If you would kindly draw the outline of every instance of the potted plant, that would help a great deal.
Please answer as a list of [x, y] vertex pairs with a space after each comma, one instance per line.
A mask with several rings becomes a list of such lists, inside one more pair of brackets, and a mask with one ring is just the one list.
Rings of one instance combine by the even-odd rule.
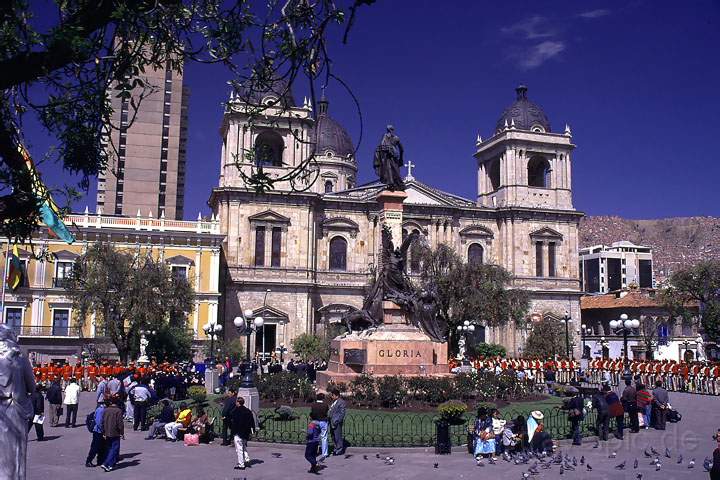
[[450, 400], [443, 403], [438, 406], [438, 411], [440, 415], [440, 420], [452, 425], [460, 425], [464, 423], [464, 414], [467, 412], [468, 408], [466, 404], [460, 401], [454, 400]]

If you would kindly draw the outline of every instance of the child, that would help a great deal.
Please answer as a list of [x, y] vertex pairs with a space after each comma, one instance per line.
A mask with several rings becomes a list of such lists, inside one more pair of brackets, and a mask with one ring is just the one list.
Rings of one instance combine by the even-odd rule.
[[315, 421], [311, 421], [309, 424], [307, 429], [305, 457], [311, 466], [308, 473], [319, 474], [319, 470], [316, 459], [320, 440], [321, 428]]

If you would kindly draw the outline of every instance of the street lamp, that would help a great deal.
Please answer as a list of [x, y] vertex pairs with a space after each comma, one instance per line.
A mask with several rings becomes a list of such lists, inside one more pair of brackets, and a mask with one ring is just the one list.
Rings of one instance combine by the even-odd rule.
[[566, 358], [570, 358], [571, 354], [569, 336], [569, 325], [572, 321], [568, 311], [566, 311], [564, 316], [561, 320], [565, 326], [565, 334], [566, 354]]
[[466, 335], [475, 331], [475, 325], [470, 323], [468, 320], [465, 320], [462, 325], [458, 325], [456, 328], [460, 335], [460, 339], [462, 340], [462, 346], [459, 345], [459, 352], [464, 359], [466, 350], [465, 348], [465, 344], [467, 340]]
[[610, 320], [610, 327], [616, 335], [623, 335], [625, 375], [629, 374], [628, 335], [633, 332], [631, 330], [639, 328], [640, 324], [639, 320], [635, 319], [629, 319], [627, 314], [621, 314], [619, 320]]
[[283, 342], [282, 342], [278, 345], [280, 346], [276, 348], [276, 352], [279, 353], [280, 357], [280, 363], [282, 364], [284, 360], [284, 352], [285, 354], [288, 350], [285, 346]]
[[239, 316], [235, 318], [233, 322], [238, 331], [239, 334], [247, 337], [246, 344], [246, 356], [245, 363], [243, 366], [243, 378], [240, 386], [244, 388], [254, 388], [253, 377], [253, 370], [250, 357], [250, 338], [253, 332], [257, 332], [258, 329], [262, 327], [264, 323], [264, 319], [260, 316], [253, 317], [253, 311], [249, 309], [244, 312], [244, 316]]
[[214, 365], [215, 355], [214, 342], [216, 337], [219, 335], [223, 328], [221, 325], [214, 322], [212, 323], [208, 323], [202, 327], [204, 332], [205, 332], [206, 336], [210, 338], [211, 343], [210, 350], [210, 356], [209, 360], [211, 365]]

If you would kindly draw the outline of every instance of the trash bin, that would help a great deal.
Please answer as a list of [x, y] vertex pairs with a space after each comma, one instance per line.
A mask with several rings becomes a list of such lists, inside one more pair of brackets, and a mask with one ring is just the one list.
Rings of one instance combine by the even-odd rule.
[[451, 444], [449, 424], [447, 421], [440, 420], [436, 422], [436, 437], [435, 454], [451, 454]]

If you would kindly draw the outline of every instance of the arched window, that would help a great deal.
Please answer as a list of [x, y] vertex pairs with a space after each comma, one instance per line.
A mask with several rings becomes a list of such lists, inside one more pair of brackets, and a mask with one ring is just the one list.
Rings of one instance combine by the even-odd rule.
[[468, 251], [468, 263], [473, 264], [482, 264], [484, 260], [483, 255], [484, 257], [484, 250], [482, 246], [478, 243], [474, 243], [469, 246]]
[[532, 157], [528, 164], [528, 186], [546, 188], [550, 188], [550, 173], [551, 171], [549, 162], [544, 157]]
[[332, 193], [333, 191], [333, 182], [330, 180], [326, 180], [324, 184], [324, 192], [327, 193]]
[[347, 271], [347, 242], [343, 237], [337, 236], [330, 240], [330, 253], [329, 270]]
[[419, 238], [420, 233], [418, 229], [413, 229], [413, 232], [416, 236], [416, 240], [412, 242], [408, 250], [409, 260], [409, 267], [411, 273], [420, 273], [420, 256], [416, 246], [417, 239]]
[[257, 166], [273, 166], [278, 167], [282, 166], [282, 159], [284, 147], [284, 143], [282, 137], [275, 132], [269, 131], [264, 131], [257, 136], [255, 143], [255, 161]]
[[492, 191], [497, 191], [500, 187], [500, 160], [496, 158], [491, 164], [488, 171], [488, 174], [492, 189]]

